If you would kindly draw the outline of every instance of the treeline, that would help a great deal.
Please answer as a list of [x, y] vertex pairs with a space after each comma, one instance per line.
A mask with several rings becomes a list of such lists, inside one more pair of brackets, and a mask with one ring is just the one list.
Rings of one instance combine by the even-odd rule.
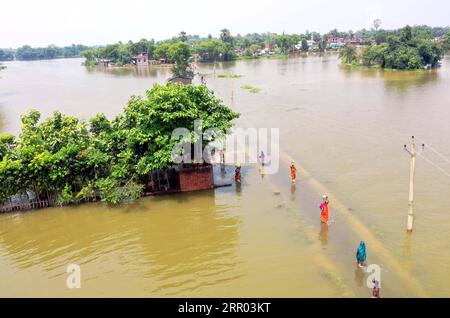
[[[348, 46], [341, 50], [340, 56], [344, 63], [351, 64], [361, 64], [367, 66], [377, 66], [382, 68], [395, 69], [407, 69], [411, 70], [425, 68], [430, 68], [438, 66], [441, 59], [446, 50], [450, 49], [450, 32], [444, 34], [438, 39], [432, 31], [433, 29], [426, 27], [413, 27], [407, 26], [403, 28], [388, 34], [383, 42], [378, 44], [364, 47], [361, 53], [358, 53], [354, 47]], [[443, 33], [443, 30], [437, 29], [439, 34]]]
[[[33, 48], [27, 45], [15, 50], [8, 49], [0, 50], [0, 62], [14, 59], [23, 60], [46, 59], [65, 57], [76, 57], [81, 55], [85, 57], [87, 66], [96, 65], [102, 60], [107, 60], [119, 66], [133, 63], [132, 56], [142, 53], [147, 53], [149, 59], [171, 64], [175, 64], [180, 58], [178, 50], [182, 50], [184, 56], [192, 57], [201, 62], [222, 61], [228, 61], [240, 58], [256, 58], [263, 55], [274, 54], [286, 55], [292, 52], [316, 51], [321, 52], [334, 47], [330, 44], [330, 39], [336, 39], [344, 41], [342, 44], [354, 39], [359, 45], [368, 46], [380, 45], [400, 36], [401, 29], [397, 30], [384, 30], [380, 28], [381, 20], [375, 20], [372, 30], [363, 29], [358, 31], [340, 31], [335, 29], [323, 34], [307, 31], [301, 34], [252, 33], [245, 35], [232, 35], [228, 29], [221, 30], [219, 37], [215, 38], [210, 35], [203, 37], [196, 35], [188, 35], [185, 31], [170, 39], [157, 42], [153, 40], [143, 39], [137, 42], [129, 41], [125, 43], [120, 42], [102, 47], [94, 48], [81, 45], [74, 45], [60, 48], [53, 45], [43, 48]], [[412, 26], [411, 31], [412, 38], [418, 38], [436, 41], [444, 51], [450, 51], [450, 27]], [[179, 45], [183, 42], [187, 45]]]
[[14, 59], [14, 55], [13, 50], [8, 50], [0, 49], [0, 61], [10, 61]]
[[[233, 38], [228, 30], [224, 29], [221, 33], [220, 39], [213, 39], [210, 35], [207, 39], [202, 39], [198, 36], [191, 36], [182, 31], [178, 36], [168, 40], [161, 41], [156, 43], [153, 39], [149, 40], [143, 39], [137, 42], [130, 41], [126, 43], [120, 42], [103, 47], [89, 50], [81, 53], [86, 59], [85, 66], [97, 65], [101, 60], [107, 60], [118, 66], [122, 66], [133, 62], [132, 56], [143, 53], [147, 53], [150, 60], [157, 60], [163, 63], [175, 64], [183, 59], [188, 61], [194, 54], [198, 54], [201, 61], [228, 61], [236, 59], [237, 56], [234, 50], [233, 42]], [[183, 56], [179, 56], [181, 52]]]
[[63, 47], [58, 47], [54, 45], [50, 45], [46, 47], [40, 47], [34, 48], [28, 45], [25, 45], [15, 50], [9, 49], [0, 49], [0, 61], [21, 60], [36, 60], [47, 59], [64, 58], [79, 57], [81, 52], [88, 50], [90, 47], [83, 45], [78, 44], [78, 45], [72, 44], [74, 45]]
[[94, 200], [98, 199], [110, 203], [132, 200], [140, 196], [143, 190], [150, 182], [149, 177], [152, 171], [167, 169], [173, 165], [172, 151], [178, 140], [172, 140], [172, 133], [175, 128], [184, 127], [194, 132], [194, 120], [201, 119], [205, 130], [214, 127], [225, 133], [232, 125], [232, 120], [239, 116], [226, 106], [205, 86], [170, 84], [164, 86], [156, 85], [146, 92], [146, 98], [132, 96], [122, 114], [111, 120], [100, 114], [86, 122], [74, 117], [55, 112], [52, 117], [40, 123], [40, 113], [34, 110], [21, 117], [22, 130], [17, 140], [13, 135], [5, 134], [0, 135], [0, 205], [16, 194], [31, 195], [41, 200], [56, 201], [62, 205]]
[[[410, 39], [401, 36], [402, 30], [386, 30], [380, 29], [381, 21], [375, 19], [374, 26], [371, 30], [363, 29], [355, 32], [351, 31], [343, 32], [335, 29], [323, 35], [317, 32], [307, 32], [303, 34], [294, 34], [256, 33], [233, 36], [228, 29], [221, 30], [219, 38], [214, 38], [210, 35], [204, 39], [196, 35], [192, 36], [182, 32], [177, 36], [171, 39], [159, 42], [143, 39], [137, 42], [119, 43], [109, 45], [105, 47], [89, 50], [82, 53], [86, 60], [86, 65], [96, 65], [102, 60], [107, 60], [119, 66], [132, 63], [132, 56], [142, 53], [147, 53], [150, 60], [156, 60], [166, 63], [176, 63], [177, 56], [172, 49], [181, 43], [187, 44], [186, 53], [201, 62], [220, 61], [228, 61], [240, 58], [255, 58], [265, 54], [287, 54], [297, 51], [324, 51], [331, 48], [330, 40], [338, 39], [343, 44], [355, 39], [358, 45], [374, 47], [381, 44], [392, 45], [392, 39], [399, 39], [401, 46], [411, 46], [410, 40], [419, 38], [423, 42], [435, 41], [442, 50], [450, 50], [450, 27], [439, 27], [419, 26], [409, 27], [411, 34]], [[386, 63], [381, 63], [381, 67], [404, 68], [402, 63], [397, 63], [387, 56]], [[419, 61], [409, 63], [409, 67], [421, 67], [423, 62]], [[430, 58], [424, 58], [424, 63], [429, 62]], [[429, 49], [421, 47], [421, 51]]]

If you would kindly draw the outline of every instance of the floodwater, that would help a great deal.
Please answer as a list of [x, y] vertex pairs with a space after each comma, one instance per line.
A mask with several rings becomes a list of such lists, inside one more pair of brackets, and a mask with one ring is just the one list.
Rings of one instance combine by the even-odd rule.
[[[399, 72], [340, 67], [335, 55], [319, 57], [257, 60], [198, 65], [197, 71], [204, 74], [208, 86], [229, 105], [243, 115], [236, 123], [239, 127], [280, 128], [280, 168], [277, 174], [262, 176], [260, 167], [253, 164], [243, 165], [243, 185], [180, 195], [143, 198], [132, 204], [112, 208], [100, 203], [0, 215], [0, 296], [142, 296], [219, 297], [224, 296], [285, 297], [370, 297], [370, 291], [366, 286], [367, 273], [355, 266], [355, 251], [360, 240], [366, 241], [368, 256], [367, 263], [381, 266], [381, 297], [450, 297], [450, 150], [450, 57], [445, 57], [441, 68], [433, 71]], [[90, 71], [81, 66], [81, 59], [4, 63], [8, 68], [0, 72], [0, 131], [19, 133], [20, 115], [30, 108], [38, 109], [46, 118], [54, 110], [86, 118], [102, 112], [111, 117], [120, 112], [130, 95], [141, 95], [155, 82], [164, 83], [171, 73], [168, 68]], [[409, 158], [402, 145], [409, 143], [412, 134], [427, 145], [417, 162], [415, 221], [413, 234], [406, 233], [409, 174]], [[66, 288], [66, 268], [71, 262], [81, 266], [81, 289]], [[318, 206], [324, 193], [329, 194], [331, 220], [328, 226], [320, 224]], [[295, 186], [289, 181], [289, 162], [295, 160], [299, 169], [299, 177]], [[245, 84], [261, 89], [260, 93], [253, 94], [241, 88]], [[240, 78], [217, 78], [224, 73], [244, 75]], [[231, 178], [233, 170], [229, 167], [225, 178]]]

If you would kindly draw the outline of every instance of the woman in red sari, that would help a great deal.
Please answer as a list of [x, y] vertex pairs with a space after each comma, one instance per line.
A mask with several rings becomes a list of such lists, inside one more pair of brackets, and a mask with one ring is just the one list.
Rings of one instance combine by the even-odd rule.
[[320, 206], [321, 212], [321, 214], [320, 219], [322, 223], [326, 223], [328, 222], [329, 212], [328, 206], [329, 204], [328, 196], [324, 195], [323, 196], [323, 201]]

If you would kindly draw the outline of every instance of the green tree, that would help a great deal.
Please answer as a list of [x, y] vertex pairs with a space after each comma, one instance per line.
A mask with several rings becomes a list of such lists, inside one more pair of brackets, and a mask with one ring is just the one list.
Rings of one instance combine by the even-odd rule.
[[380, 19], [376, 19], [373, 21], [373, 25], [375, 29], [375, 31], [379, 31], [377, 30], [379, 29], [381, 25], [381, 21]]
[[450, 31], [449, 31], [444, 35], [442, 37], [442, 43], [443, 47], [446, 51], [450, 51]]
[[233, 46], [233, 38], [229, 30], [225, 28], [220, 31], [220, 38], [222, 41], [223, 42], [231, 46]]
[[225, 55], [228, 49], [226, 45], [221, 41], [217, 39], [207, 40], [202, 42], [196, 47], [196, 51], [200, 57], [200, 61], [204, 62], [209, 61], [219, 61], [225, 59]]
[[12, 52], [10, 51], [5, 51], [7, 50], [0, 49], [0, 61], [10, 61], [14, 59], [14, 56]]
[[411, 41], [412, 37], [412, 28], [408, 25], [401, 29], [400, 30], [400, 41], [403, 43], [408, 43]]
[[[110, 122], [104, 114], [99, 114], [87, 122], [56, 112], [49, 118], [41, 122], [39, 112], [32, 110], [22, 117], [22, 131], [16, 140], [13, 135], [0, 134], [0, 182], [2, 186], [0, 193], [0, 203], [8, 199], [11, 195], [27, 193], [31, 190], [39, 200], [54, 200], [60, 204], [71, 204], [100, 197], [103, 201], [114, 204], [120, 202], [133, 200], [140, 196], [149, 179], [150, 171], [163, 170], [173, 166], [172, 150], [177, 141], [172, 139], [173, 128], [185, 127], [193, 131], [195, 119], [203, 120], [203, 129], [215, 128], [224, 133], [232, 126], [232, 122], [238, 115], [226, 106], [205, 86], [170, 84], [166, 86], [156, 85], [146, 92], [146, 98], [132, 97], [122, 113]], [[199, 136], [192, 134], [190, 141], [195, 141]]]
[[190, 45], [185, 42], [179, 42], [170, 45], [168, 49], [168, 54], [169, 58], [175, 62], [175, 63], [172, 69], [172, 73], [176, 76], [192, 77], [194, 73], [190, 69], [190, 59], [192, 55], [192, 51]]
[[179, 41], [183, 42], [187, 42], [188, 39], [187, 35], [185, 31], [181, 31], [178, 37]]
[[170, 43], [162, 43], [156, 46], [155, 53], [156, 58], [163, 60], [167, 63], [169, 63], [171, 62], [169, 53]]
[[352, 45], [348, 45], [346, 46], [340, 50], [339, 54], [339, 58], [341, 59], [343, 63], [348, 64], [352, 64], [352, 63], [357, 61], [358, 59], [357, 53], [355, 47], [351, 46]]
[[243, 55], [249, 57], [256, 57], [259, 49], [260, 49], [260, 46], [257, 44], [253, 44], [245, 49]]
[[306, 39], [302, 39], [301, 44], [301, 49], [303, 52], [307, 52], [309, 48], [308, 44]]

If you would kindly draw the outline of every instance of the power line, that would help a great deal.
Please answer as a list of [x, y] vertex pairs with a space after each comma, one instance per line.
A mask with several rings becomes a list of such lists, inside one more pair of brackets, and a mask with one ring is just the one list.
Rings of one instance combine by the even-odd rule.
[[449, 177], [450, 177], [450, 173], [449, 173], [444, 169], [437, 164], [433, 162], [433, 161], [426, 157], [422, 154], [419, 153], [420, 156], [427, 162], [433, 166], [446, 176]]
[[[440, 157], [448, 163], [450, 163], [450, 159], [449, 159], [444, 155], [435, 149], [427, 143], [427, 150], [428, 148], [430, 149], [434, 152]], [[418, 138], [416, 139], [418, 139], [423, 142], [425, 142], [422, 139]]]

